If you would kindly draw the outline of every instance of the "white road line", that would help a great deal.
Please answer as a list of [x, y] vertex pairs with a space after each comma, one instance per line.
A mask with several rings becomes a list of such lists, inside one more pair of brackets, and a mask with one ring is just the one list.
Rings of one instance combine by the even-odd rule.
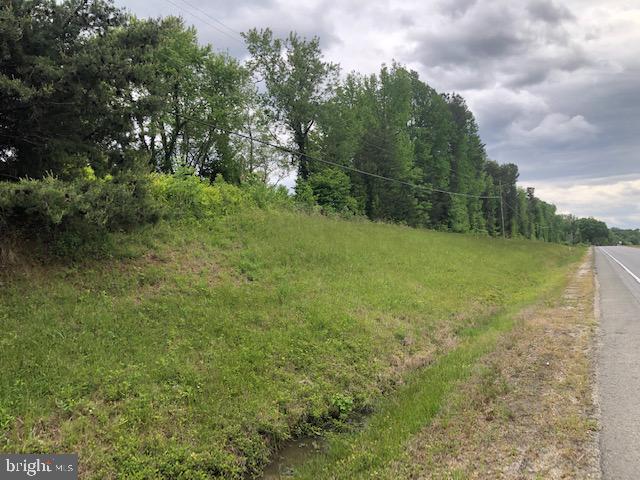
[[603, 248], [599, 249], [602, 251], [606, 254], [624, 269], [634, 280], [640, 284], [640, 278], [637, 276], [628, 268], [612, 255]]

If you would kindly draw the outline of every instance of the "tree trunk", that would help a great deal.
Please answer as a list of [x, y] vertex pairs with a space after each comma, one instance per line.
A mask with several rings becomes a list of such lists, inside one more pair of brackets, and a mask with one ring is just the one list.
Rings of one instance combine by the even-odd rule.
[[307, 135], [301, 130], [295, 131], [295, 142], [298, 148], [298, 176], [305, 182], [308, 178], [310, 173], [309, 170], [309, 160], [306, 154], [306, 145]]

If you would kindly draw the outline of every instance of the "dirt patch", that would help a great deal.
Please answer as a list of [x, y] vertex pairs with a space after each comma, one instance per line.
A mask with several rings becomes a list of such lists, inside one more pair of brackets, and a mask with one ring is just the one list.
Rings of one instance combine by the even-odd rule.
[[410, 478], [539, 479], [595, 479], [600, 477], [597, 443], [597, 411], [593, 396], [593, 340], [595, 328], [594, 309], [594, 283], [591, 251], [570, 281], [562, 297], [552, 304], [528, 310], [518, 318], [516, 326], [500, 340], [498, 347], [483, 359], [473, 376], [462, 384], [433, 423], [413, 439], [404, 458], [391, 466], [390, 476]]

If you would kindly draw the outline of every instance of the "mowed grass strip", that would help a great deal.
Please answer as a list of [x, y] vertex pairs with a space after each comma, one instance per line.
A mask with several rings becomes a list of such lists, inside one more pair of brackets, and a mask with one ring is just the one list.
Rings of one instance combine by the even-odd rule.
[[497, 312], [535, 300], [555, 286], [582, 249], [525, 241], [508, 241], [290, 213], [247, 210], [242, 214], [208, 223], [165, 223], [119, 239], [119, 254], [111, 261], [72, 266], [33, 267], [3, 275], [0, 297], [0, 364], [0, 435], [2, 451], [79, 451], [83, 478], [239, 478], [258, 474], [276, 446], [294, 435], [317, 431], [358, 411], [372, 409], [381, 394], [394, 388], [412, 368], [436, 361]]

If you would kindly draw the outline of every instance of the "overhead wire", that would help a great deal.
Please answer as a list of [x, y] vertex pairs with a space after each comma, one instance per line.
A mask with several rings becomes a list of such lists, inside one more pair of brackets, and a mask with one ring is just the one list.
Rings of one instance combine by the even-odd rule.
[[[360, 139], [360, 143], [370, 146], [378, 150], [391, 156], [395, 155], [385, 148], [377, 145], [372, 142], [366, 140]], [[445, 166], [445, 169], [451, 174], [452, 174], [459, 179], [463, 178], [466, 180], [473, 180], [471, 177], [461, 173], [456, 171], [450, 166]]]
[[193, 9], [200, 12], [213, 21], [220, 25], [233, 34], [239, 37], [244, 43], [244, 39], [241, 33], [233, 29], [204, 10], [186, 0], [177, 0]]
[[[393, 180], [416, 187], [420, 187], [429, 191], [482, 199], [490, 199], [501, 198], [498, 196], [466, 194], [456, 192], [451, 192], [443, 189], [439, 189], [434, 187], [420, 186], [412, 183], [395, 179]], [[242, 38], [240, 33], [232, 29], [205, 11], [185, 0], [178, 0], [191, 8], [200, 12], [217, 23], [221, 25], [240, 38]], [[167, 2], [196, 18], [236, 41], [240, 41], [239, 39], [230, 35], [194, 13], [183, 9], [171, 0], [164, 0]], [[368, 141], [361, 139], [361, 143], [368, 145], [390, 155], [394, 154], [385, 148]], [[470, 176], [464, 175], [450, 167], [445, 167], [448, 171], [460, 180], [462, 176], [465, 180], [473, 180]], [[328, 164], [332, 164], [336, 166], [346, 167], [336, 162], [331, 162], [325, 159], [314, 159]], [[361, 171], [353, 166], [347, 168], [364, 174], [383, 176], [369, 172]], [[282, 147], [276, 147], [271, 144], [272, 148], [278, 148], [282, 149]], [[257, 139], [250, 138], [251, 141], [257, 141]], [[305, 154], [306, 158], [311, 158], [310, 156]]]
[[228, 134], [233, 135], [268, 146], [298, 156], [303, 156], [308, 159], [329, 165], [375, 178], [393, 182], [418, 189], [426, 190], [430, 192], [437, 192], [457, 196], [485, 199], [496, 199], [500, 196], [478, 195], [458, 192], [454, 192], [425, 185], [420, 185], [416, 184], [392, 177], [388, 177], [372, 172], [367, 171], [304, 153], [288, 147], [259, 139], [253, 138], [246, 134], [232, 130], [226, 129], [208, 122], [179, 114], [183, 119], [211, 127]]
[[170, 4], [193, 17], [210, 26], [220, 33], [235, 41], [244, 45], [244, 41], [239, 39], [227, 32], [223, 30], [219, 27], [188, 10], [185, 9], [178, 4], [170, 0], [166, 0], [164, 1]]
[[[252, 137], [244, 133], [225, 129], [219, 126], [197, 119], [180, 114], [177, 115], [191, 122], [203, 124], [232, 135], [265, 145], [296, 156], [304, 155], [305, 158], [322, 163], [371, 177], [411, 187], [416, 189], [469, 198], [486, 199], [498, 199], [502, 196], [488, 195], [478, 195], [467, 193], [455, 192], [426, 185], [420, 185], [403, 180], [378, 174], [335, 162], [325, 159], [297, 151], [288, 147]], [[171, 0], [164, 0], [168, 3], [198, 19], [223, 34], [235, 41], [242, 41], [227, 32], [189, 11], [184, 9], [179, 5]], [[205, 15], [239, 36], [239, 34], [226, 25], [199, 8], [195, 7], [185, 0], [180, 0], [190, 7], [200, 11]], [[363, 142], [389, 154], [392, 154], [382, 147], [367, 142]], [[455, 173], [451, 168], [451, 173]]]

